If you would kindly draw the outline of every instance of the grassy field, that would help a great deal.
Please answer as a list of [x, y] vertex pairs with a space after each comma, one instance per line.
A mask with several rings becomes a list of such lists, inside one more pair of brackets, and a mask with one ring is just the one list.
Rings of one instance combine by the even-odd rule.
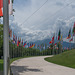
[[[10, 64], [14, 61], [22, 58], [33, 57], [35, 56], [24, 56], [26, 57], [21, 57], [10, 59]], [[0, 59], [0, 71], [3, 71], [3, 61], [4, 60]]]
[[0, 59], [0, 71], [4, 70], [3, 69], [3, 61], [4, 60]]
[[75, 49], [72, 50], [68, 51], [67, 51], [61, 54], [57, 55], [56, 55], [52, 57], [45, 58], [46, 61], [60, 65], [68, 67], [73, 68], [75, 69]]

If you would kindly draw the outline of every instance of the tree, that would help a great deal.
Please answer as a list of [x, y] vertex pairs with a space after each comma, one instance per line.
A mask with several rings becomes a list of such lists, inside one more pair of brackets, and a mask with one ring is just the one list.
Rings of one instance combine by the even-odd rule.
[[2, 55], [3, 57], [3, 26], [4, 25], [0, 24], [0, 59], [1, 57]]

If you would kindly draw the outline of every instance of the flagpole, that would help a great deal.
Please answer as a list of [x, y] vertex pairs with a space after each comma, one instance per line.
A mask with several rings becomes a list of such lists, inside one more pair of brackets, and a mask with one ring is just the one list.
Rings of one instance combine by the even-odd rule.
[[4, 63], [4, 75], [10, 75], [9, 72], [9, 15], [8, 4], [8, 0], [3, 0], [3, 38], [4, 36], [3, 41], [3, 49]]

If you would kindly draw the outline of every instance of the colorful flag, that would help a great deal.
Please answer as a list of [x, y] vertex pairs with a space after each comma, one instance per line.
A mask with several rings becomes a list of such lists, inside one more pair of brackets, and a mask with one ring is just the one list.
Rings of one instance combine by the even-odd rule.
[[[3, 6], [3, 0], [0, 0], [0, 8], [4, 7]], [[9, 0], [9, 4], [10, 2], [10, 0]]]
[[59, 28], [58, 39], [59, 40], [60, 40], [61, 32]]
[[70, 28], [68, 35], [69, 36], [65, 39], [70, 39], [71, 35], [71, 30]]
[[52, 39], [49, 43], [50, 45], [52, 43]]
[[36, 45], [34, 44], [30, 47], [32, 48]]
[[9, 28], [9, 37], [12, 37], [12, 29]]
[[[13, 0], [9, 0], [9, 15], [12, 15], [13, 13], [13, 2], [12, 4]], [[0, 0], [0, 16], [3, 16], [3, 10], [2, 12], [3, 4], [3, 0]]]
[[3, 15], [2, 8], [0, 8], [0, 17], [4, 16]]
[[18, 36], [17, 46], [19, 46], [20, 43], [19, 38]]
[[13, 13], [13, 5], [12, 0], [10, 0], [9, 9], [9, 15], [12, 15]]
[[30, 44], [29, 48], [32, 48], [36, 45], [32, 43], [32, 45]]
[[73, 32], [72, 30], [73, 33], [73, 37], [75, 34], [75, 23], [74, 21]]
[[51, 42], [50, 40], [49, 44], [54, 43], [54, 37], [53, 35]]
[[69, 42], [73, 41], [73, 36], [69, 41]]
[[27, 46], [27, 41], [25, 41], [23, 46], [24, 48], [26, 44]]
[[62, 36], [61, 34], [60, 42], [61, 41], [63, 41]]
[[22, 43], [21, 43], [23, 46], [23, 40], [22, 38]]
[[13, 43], [15, 43], [16, 42], [14, 32], [13, 35]]
[[57, 44], [58, 43], [55, 43], [55, 47]]

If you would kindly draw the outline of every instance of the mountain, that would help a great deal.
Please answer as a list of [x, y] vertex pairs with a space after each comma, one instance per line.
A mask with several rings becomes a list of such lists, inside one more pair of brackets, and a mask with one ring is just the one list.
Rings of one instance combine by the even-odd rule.
[[[46, 42], [47, 45], [51, 45], [48, 43], [52, 40], [50, 39], [46, 39], [42, 40], [38, 40], [32, 43], [34, 43], [38, 45], [43, 44], [41, 43], [45, 44]], [[63, 41], [63, 48], [66, 47], [74, 47], [74, 43], [71, 43]], [[56, 39], [55, 42], [56, 44]]]

